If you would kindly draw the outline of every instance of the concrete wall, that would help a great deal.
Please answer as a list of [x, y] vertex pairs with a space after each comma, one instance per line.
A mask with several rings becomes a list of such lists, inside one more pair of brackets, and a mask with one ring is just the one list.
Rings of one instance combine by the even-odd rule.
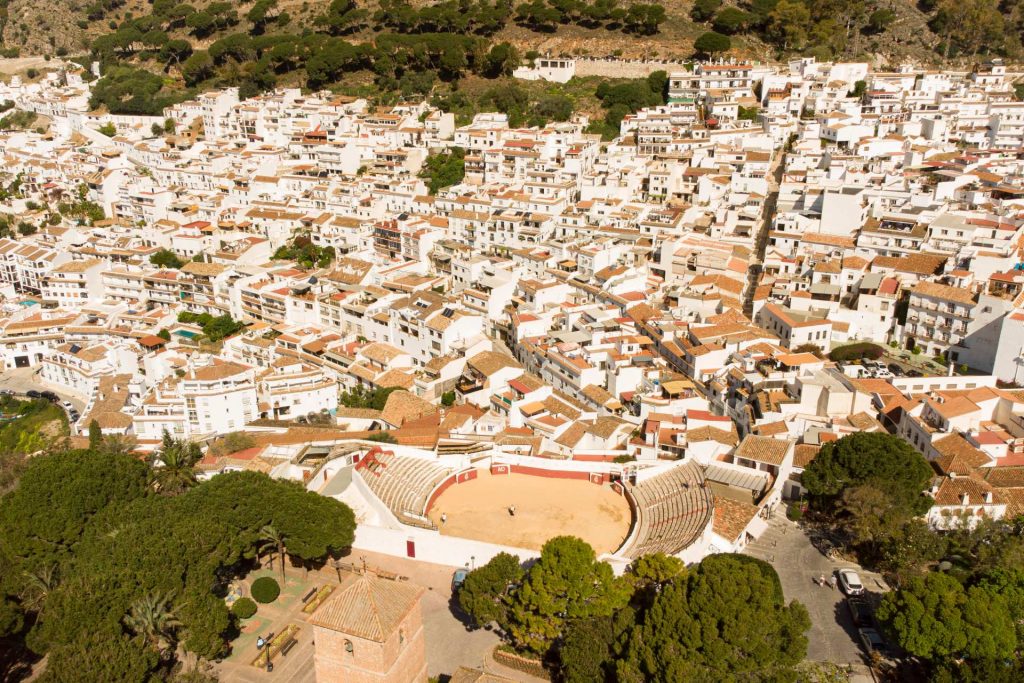
[[486, 563], [501, 551], [515, 555], [523, 562], [539, 557], [538, 551], [494, 544], [442, 535], [436, 531], [407, 527], [399, 530], [361, 525], [357, 527], [353, 547], [394, 556], [408, 558], [407, 543], [411, 541], [415, 549], [415, 559], [426, 562], [455, 567], [470, 565], [478, 567]]

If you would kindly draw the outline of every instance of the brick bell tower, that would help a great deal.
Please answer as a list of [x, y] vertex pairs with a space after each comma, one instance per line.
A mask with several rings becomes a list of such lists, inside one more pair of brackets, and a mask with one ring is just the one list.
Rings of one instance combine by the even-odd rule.
[[381, 578], [365, 571], [362, 575], [350, 574], [339, 589], [310, 616], [309, 623], [313, 626], [315, 675], [317, 683], [420, 683], [427, 681], [427, 674], [421, 602], [425, 589], [417, 585]]

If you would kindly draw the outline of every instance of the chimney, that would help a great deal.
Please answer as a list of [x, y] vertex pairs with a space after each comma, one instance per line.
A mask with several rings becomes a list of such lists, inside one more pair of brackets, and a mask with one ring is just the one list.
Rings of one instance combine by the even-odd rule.
[[993, 495], [991, 491], [987, 491], [989, 492], [986, 492], [984, 498], [984, 502], [987, 504], [991, 504], [993, 501]]
[[969, 496], [966, 492], [960, 495], [960, 497], [961, 505], [965, 506], [969, 505], [969, 500], [970, 500]]

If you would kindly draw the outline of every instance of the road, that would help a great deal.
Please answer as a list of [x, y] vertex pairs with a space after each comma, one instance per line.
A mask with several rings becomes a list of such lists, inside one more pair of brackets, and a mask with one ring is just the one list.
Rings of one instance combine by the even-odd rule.
[[812, 625], [808, 635], [809, 641], [807, 659], [818, 662], [831, 662], [841, 665], [851, 665], [856, 671], [865, 669], [865, 662], [852, 620], [840, 590], [817, 586], [815, 579], [820, 576], [830, 576], [838, 569], [853, 568], [858, 571], [867, 589], [875, 597], [889, 589], [879, 575], [864, 570], [851, 562], [829, 559], [814, 546], [805, 531], [781, 514], [776, 514], [769, 523], [769, 527], [761, 537], [747, 546], [743, 553], [771, 563], [778, 573], [786, 600], [799, 600], [808, 610]]
[[768, 237], [774, 217], [779, 193], [779, 187], [785, 167], [786, 152], [784, 148], [778, 151], [773, 160], [766, 177], [768, 184], [768, 193], [763, 206], [760, 226], [754, 241], [754, 249], [748, 269], [747, 278], [747, 288], [744, 293], [743, 300], [743, 312], [750, 319], [753, 315], [753, 298], [762, 273]]
[[25, 394], [28, 390], [45, 391], [51, 391], [61, 397], [62, 400], [68, 400], [81, 414], [86, 402], [80, 397], [42, 381], [37, 374], [38, 366], [28, 368], [19, 368], [0, 372], [0, 388], [13, 391], [17, 394]]

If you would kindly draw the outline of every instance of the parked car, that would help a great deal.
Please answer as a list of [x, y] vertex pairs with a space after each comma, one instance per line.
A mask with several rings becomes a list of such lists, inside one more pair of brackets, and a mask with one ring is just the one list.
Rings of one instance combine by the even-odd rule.
[[66, 410], [69, 411], [73, 410], [74, 408], [73, 404], [69, 401], [65, 401], [67, 400], [61, 402], [62, 407]]
[[37, 399], [42, 398], [41, 392], [34, 390], [29, 390], [25, 393], [28, 398]]
[[870, 604], [864, 599], [856, 596], [847, 598], [846, 603], [855, 627], [869, 627], [873, 628], [875, 624], [874, 619], [874, 613]]
[[904, 369], [899, 365], [895, 363], [888, 364], [888, 370], [896, 377], [901, 377], [905, 375]]
[[463, 584], [470, 570], [464, 568], [460, 568], [455, 570], [452, 577], [451, 587], [453, 593], [456, 593]]
[[60, 397], [52, 391], [44, 391], [40, 393], [40, 397], [47, 400], [53, 403], [60, 403]]
[[861, 642], [868, 654], [875, 652], [884, 657], [888, 654], [888, 648], [884, 640], [878, 631], [873, 628], [858, 628], [858, 635]]
[[69, 422], [77, 422], [80, 418], [80, 413], [76, 410], [73, 409], [68, 412], [68, 416]]
[[848, 596], [854, 596], [863, 594], [865, 590], [862, 582], [857, 572], [851, 569], [842, 569], [837, 572], [839, 585], [844, 594]]
[[923, 373], [915, 369], [910, 369], [906, 372], [906, 376], [912, 378], [916, 378], [923, 377]]

